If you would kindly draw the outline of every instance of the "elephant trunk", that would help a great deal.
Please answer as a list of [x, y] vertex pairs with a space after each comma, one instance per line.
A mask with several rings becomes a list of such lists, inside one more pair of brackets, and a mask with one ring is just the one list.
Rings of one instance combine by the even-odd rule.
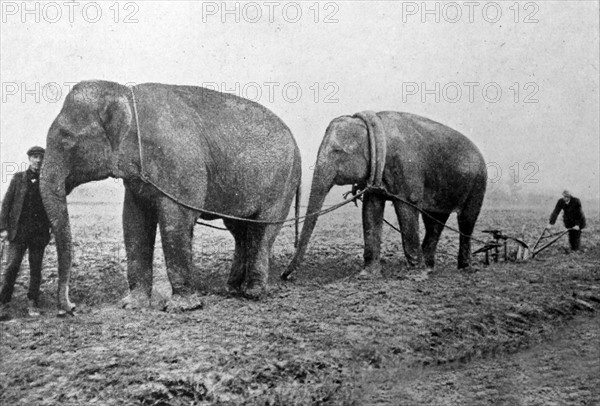
[[59, 311], [71, 312], [75, 306], [70, 302], [68, 289], [71, 267], [72, 238], [66, 198], [67, 192], [66, 180], [68, 173], [63, 156], [58, 149], [50, 145], [47, 149], [40, 177], [40, 191], [45, 209], [50, 222], [55, 239], [58, 259], [58, 270], [59, 282], [58, 299]]
[[290, 264], [280, 277], [283, 279], [287, 279], [291, 273], [295, 271], [300, 265], [306, 252], [311, 236], [318, 219], [317, 213], [321, 210], [325, 199], [328, 193], [334, 185], [335, 172], [327, 164], [325, 159], [319, 159], [313, 177], [309, 202], [304, 223], [295, 254]]

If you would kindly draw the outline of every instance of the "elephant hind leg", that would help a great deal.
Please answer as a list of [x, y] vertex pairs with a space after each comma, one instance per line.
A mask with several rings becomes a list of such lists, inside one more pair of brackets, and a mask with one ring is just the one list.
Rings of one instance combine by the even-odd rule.
[[[249, 224], [247, 228], [246, 240], [245, 265], [246, 294], [252, 297], [259, 297], [267, 290], [267, 285], [270, 262], [270, 254], [274, 243], [283, 225], [282, 223], [279, 224]], [[288, 212], [291, 204], [291, 197], [288, 201], [283, 201], [260, 214], [257, 218], [262, 220], [271, 219], [284, 219]]]
[[247, 226], [242, 222], [231, 220], [224, 220], [224, 223], [234, 237], [235, 243], [235, 250], [229, 277], [227, 284], [231, 290], [236, 291], [240, 290], [244, 281], [246, 272], [245, 259], [247, 248]]
[[261, 291], [265, 289], [267, 284], [269, 264], [269, 257], [272, 245], [282, 225], [271, 225], [244, 223], [240, 221], [225, 221], [225, 223], [233, 235], [235, 240], [235, 251], [229, 278], [227, 284], [231, 290], [239, 291], [246, 282], [246, 289], [247, 293], [252, 290]]
[[[246, 252], [246, 271], [245, 275], [247, 284], [246, 291], [259, 290], [266, 288], [268, 276], [269, 260], [269, 256], [272, 243], [271, 238], [273, 233], [272, 230], [273, 226], [255, 225], [248, 226], [248, 244]], [[268, 229], [270, 232], [266, 233]]]
[[482, 198], [472, 198], [471, 196], [457, 217], [458, 221], [459, 231], [461, 232], [458, 259], [458, 269], [467, 268], [471, 265], [471, 237], [481, 208]]
[[195, 216], [192, 211], [178, 204], [167, 197], [162, 197], [158, 204], [158, 216], [164, 255], [167, 269], [167, 274], [174, 294], [181, 294], [186, 293], [191, 289], [193, 276], [192, 271], [193, 266], [192, 259], [192, 246], [193, 232], [195, 221]]
[[435, 264], [435, 257], [437, 245], [445, 224], [449, 217], [449, 213], [437, 213], [425, 211], [422, 216], [426, 232], [422, 245], [425, 265], [428, 268], [433, 268]]

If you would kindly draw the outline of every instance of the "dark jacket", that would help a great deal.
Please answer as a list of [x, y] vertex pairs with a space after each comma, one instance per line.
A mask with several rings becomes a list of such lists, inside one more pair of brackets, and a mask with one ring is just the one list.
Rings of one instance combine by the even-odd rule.
[[22, 242], [32, 239], [42, 244], [47, 244], [49, 240], [50, 230], [50, 223], [43, 207], [39, 190], [39, 175], [30, 170], [16, 173], [12, 179], [2, 202], [2, 207], [0, 213], [0, 231], [5, 230], [8, 232], [8, 241], [22, 240]]
[[581, 201], [577, 198], [571, 197], [570, 201], [567, 205], [562, 198], [558, 200], [554, 210], [550, 217], [549, 223], [553, 225], [555, 222], [561, 210], [563, 211], [563, 221], [566, 228], [571, 228], [577, 225], [582, 229], [586, 227], [586, 220], [582, 210]]

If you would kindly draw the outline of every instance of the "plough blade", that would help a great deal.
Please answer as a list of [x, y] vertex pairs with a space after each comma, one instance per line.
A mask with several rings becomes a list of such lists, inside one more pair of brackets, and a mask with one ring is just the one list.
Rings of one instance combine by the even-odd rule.
[[[484, 233], [491, 234], [494, 241], [490, 241], [484, 246], [473, 252], [473, 254], [482, 253], [482, 252], [486, 254], [485, 262], [489, 265], [489, 252], [493, 250], [492, 256], [495, 262], [498, 262], [499, 254], [499, 248], [504, 246], [504, 260], [508, 261], [508, 254], [507, 241], [513, 241], [517, 243], [517, 251], [515, 260], [518, 261], [526, 260], [531, 257], [531, 250], [527, 243], [523, 241], [523, 239], [510, 236], [504, 235], [501, 230], [494, 229], [483, 230]], [[524, 227], [522, 233], [524, 235]]]

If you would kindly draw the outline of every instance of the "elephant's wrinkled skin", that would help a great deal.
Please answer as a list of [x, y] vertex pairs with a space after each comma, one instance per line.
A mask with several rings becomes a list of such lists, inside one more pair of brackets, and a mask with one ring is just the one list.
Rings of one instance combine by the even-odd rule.
[[[457, 267], [462, 268], [470, 266], [470, 238], [480, 211], [486, 188], [487, 173], [484, 159], [475, 145], [463, 135], [448, 127], [417, 115], [395, 112], [364, 112], [372, 129], [383, 129], [387, 147], [382, 183], [389, 193], [400, 196], [425, 212], [422, 216], [426, 231], [422, 245], [419, 244], [419, 211], [410, 205], [393, 200], [401, 231], [404, 251], [409, 266], [420, 266], [424, 263], [427, 268], [433, 268], [436, 248], [440, 235], [451, 212], [457, 211], [459, 227], [461, 232]], [[319, 212], [327, 194], [333, 185], [357, 184], [360, 189], [365, 187], [370, 174], [370, 146], [366, 120], [350, 116], [343, 116], [333, 120], [328, 127], [318, 153], [317, 161], [313, 177], [307, 214]], [[380, 248], [383, 216], [385, 203], [388, 198], [382, 193], [368, 192], [363, 195], [362, 217], [363, 221], [365, 270], [360, 274], [367, 276], [380, 275]], [[287, 278], [301, 263], [318, 217], [314, 216], [305, 220], [296, 254], [282, 278]]]
[[[46, 155], [40, 182], [42, 196], [56, 238], [59, 272], [59, 307], [70, 312], [74, 306], [69, 300], [68, 287], [71, 268], [71, 234], [66, 197], [74, 187], [84, 183], [109, 177], [122, 178], [126, 189], [123, 213], [123, 225], [127, 259], [127, 271], [130, 293], [126, 300], [132, 307], [149, 305], [152, 291], [152, 261], [157, 225], [160, 229], [168, 276], [175, 295], [189, 290], [192, 270], [192, 235], [196, 218], [213, 219], [219, 217], [194, 211], [191, 207], [249, 219], [277, 221], [286, 217], [301, 177], [301, 165], [299, 151], [290, 130], [277, 116], [261, 105], [235, 96], [198, 87], [157, 84], [143, 84], [135, 86], [135, 110], [131, 89], [113, 82], [91, 81], [78, 83], [68, 95], [62, 109], [48, 132]], [[228, 285], [235, 290], [245, 288], [249, 294], [260, 294], [266, 286], [270, 250], [282, 224], [268, 225], [225, 219], [224, 223], [235, 238], [235, 251]], [[142, 156], [139, 150], [138, 134], [141, 140]], [[135, 116], [136, 109], [139, 117], [139, 130]]]

